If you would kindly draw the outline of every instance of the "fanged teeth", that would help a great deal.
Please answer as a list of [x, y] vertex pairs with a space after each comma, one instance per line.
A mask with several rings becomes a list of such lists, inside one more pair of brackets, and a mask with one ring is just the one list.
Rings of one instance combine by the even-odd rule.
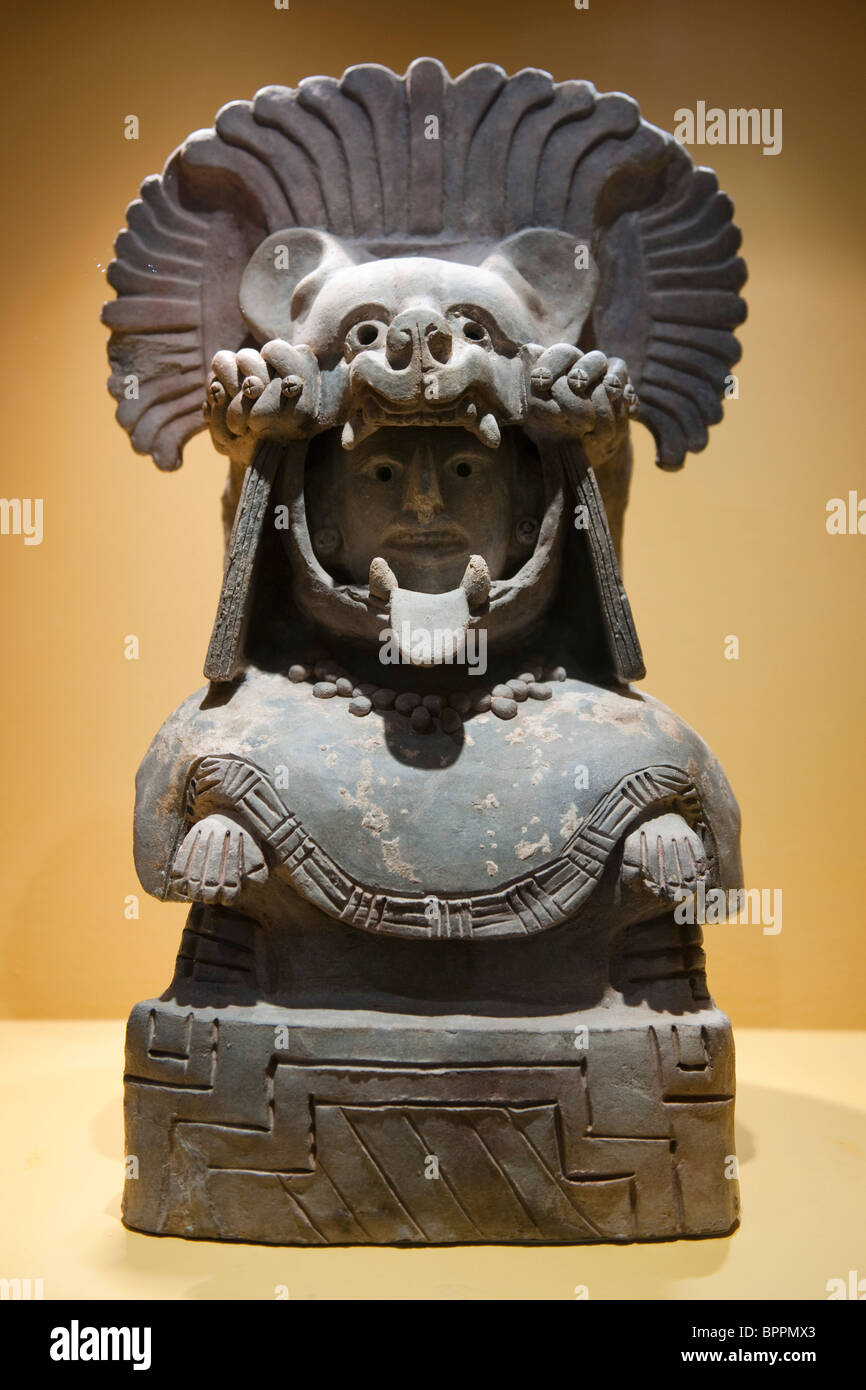
[[374, 432], [374, 426], [367, 421], [362, 413], [356, 412], [348, 417], [343, 427], [341, 437], [341, 443], [344, 450], [351, 451], [359, 443], [370, 434]]
[[[485, 607], [489, 600], [492, 582], [488, 565], [482, 555], [471, 555], [459, 585], [465, 595], [469, 610], [474, 613]], [[384, 558], [377, 556], [371, 562], [369, 576], [369, 592], [372, 597], [381, 601], [388, 601], [399, 586], [398, 579]]]
[[457, 422], [474, 435], [489, 448], [498, 448], [501, 441], [501, 431], [497, 420], [494, 414], [488, 411], [479, 419], [477, 407], [474, 402], [469, 401], [464, 407], [457, 418]]
[[374, 557], [370, 564], [369, 585], [369, 590], [372, 597], [387, 601], [398, 586], [398, 582], [391, 568], [382, 557]]
[[497, 448], [501, 441], [501, 435], [498, 423], [494, 415], [489, 411], [482, 418], [479, 424], [478, 431], [481, 438], [488, 447]]
[[491, 578], [488, 565], [481, 555], [471, 555], [460, 584], [466, 596], [470, 612], [476, 612], [485, 606], [489, 599], [491, 584]]
[[451, 408], [431, 411], [403, 412], [389, 412], [378, 404], [373, 409], [367, 401], [345, 421], [341, 435], [341, 443], [344, 450], [351, 451], [360, 443], [380, 428], [393, 425], [402, 426], [438, 426], [461, 425], [489, 448], [498, 448], [501, 442], [501, 430], [495, 415], [489, 411], [479, 417], [477, 407], [473, 401]]

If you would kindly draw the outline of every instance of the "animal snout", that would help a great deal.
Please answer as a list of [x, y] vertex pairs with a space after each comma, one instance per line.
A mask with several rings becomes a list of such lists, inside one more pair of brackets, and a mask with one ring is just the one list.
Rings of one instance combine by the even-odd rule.
[[388, 330], [386, 341], [386, 355], [389, 366], [395, 369], [402, 369], [410, 365], [414, 358], [422, 368], [445, 363], [450, 359], [452, 348], [452, 333], [445, 319], [434, 311], [426, 308], [408, 309], [394, 318]]

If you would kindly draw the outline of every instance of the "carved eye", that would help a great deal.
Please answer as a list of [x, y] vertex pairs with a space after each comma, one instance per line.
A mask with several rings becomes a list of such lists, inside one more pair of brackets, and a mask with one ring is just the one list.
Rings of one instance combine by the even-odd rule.
[[400, 480], [403, 470], [402, 462], [380, 452], [359, 463], [359, 473], [365, 480], [385, 485]]
[[468, 478], [472, 473], [472, 464], [465, 460], [461, 460], [456, 464], [455, 473], [462, 478]]
[[361, 322], [355, 325], [348, 331], [345, 341], [345, 354], [347, 358], [351, 358], [358, 353], [375, 347], [383, 340], [385, 332], [385, 325], [373, 320]]
[[468, 320], [463, 323], [462, 330], [465, 337], [472, 342], [482, 342], [486, 339], [487, 335], [485, 328], [478, 322], [472, 320]]

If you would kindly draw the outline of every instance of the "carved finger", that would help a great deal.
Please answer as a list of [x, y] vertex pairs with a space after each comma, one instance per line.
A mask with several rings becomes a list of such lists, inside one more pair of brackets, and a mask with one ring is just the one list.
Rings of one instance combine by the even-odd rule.
[[216, 447], [223, 452], [231, 452], [238, 438], [230, 429], [227, 422], [227, 414], [229, 399], [222, 384], [214, 379], [209, 384], [206, 398], [203, 408], [203, 414]]
[[569, 378], [561, 377], [554, 382], [551, 392], [551, 399], [556, 403], [563, 418], [563, 423], [573, 426], [577, 434], [581, 435], [594, 428], [596, 414], [592, 401], [587, 396], [575, 394], [569, 383]]
[[613, 417], [615, 433], [623, 434], [628, 423], [629, 415], [622, 387], [617, 383], [611, 387], [609, 376], [604, 378], [604, 385]]
[[190, 876], [193, 858], [201, 835], [200, 826], [193, 826], [185, 837], [175, 858], [171, 873], [171, 880], [172, 884], [180, 894], [188, 895]]
[[272, 374], [281, 378], [291, 374], [303, 372], [306, 364], [304, 358], [298, 350], [283, 339], [274, 339], [264, 345], [261, 351], [261, 356]]
[[[699, 879], [705, 877], [708, 871], [708, 862], [703, 845], [697, 835], [684, 839], [684, 851], [688, 860], [688, 869], [689, 881], [696, 884]], [[697, 844], [697, 853], [694, 851]]]
[[284, 400], [282, 389], [283, 382], [276, 376], [253, 401], [248, 417], [249, 427], [260, 430], [279, 418]]
[[652, 878], [654, 883], [657, 888], [662, 888], [666, 880], [665, 849], [664, 837], [659, 833], [656, 837], [656, 856], [655, 863], [652, 870]]
[[270, 874], [265, 859], [255, 839], [246, 832], [241, 829], [238, 845], [238, 875], [241, 888], [247, 883], [264, 883]]
[[640, 834], [640, 856], [641, 874], [645, 882], [649, 879], [649, 863], [648, 842], [645, 830], [641, 829]]
[[595, 430], [601, 442], [607, 442], [607, 438], [616, 432], [616, 420], [611, 399], [607, 390], [604, 379], [601, 379], [592, 391], [590, 399], [595, 415]]
[[686, 881], [683, 870], [683, 866], [680, 854], [677, 839], [672, 839], [671, 846], [673, 863], [671, 866], [671, 873], [668, 881], [670, 886], [675, 888], [684, 886]]
[[225, 904], [232, 902], [248, 882], [265, 882], [268, 876], [267, 866], [256, 842], [246, 831], [237, 827], [227, 828], [225, 840], [220, 848], [219, 863], [215, 853], [213, 857], [213, 882], [217, 895], [217, 900]]
[[185, 875], [187, 883], [187, 889], [189, 897], [199, 897], [205, 874], [213, 837], [213, 831], [204, 822], [198, 832], [188, 862]]
[[607, 360], [607, 372], [604, 380], [609, 378], [613, 381], [618, 382], [621, 389], [625, 387], [629, 381], [629, 376], [628, 369], [624, 360], [619, 357], [609, 357]]
[[571, 345], [562, 343], [554, 345], [542, 353], [533, 366], [530, 376], [531, 388], [534, 394], [543, 395], [549, 393], [555, 381], [568, 373], [581, 356], [580, 350]]
[[224, 389], [229, 399], [238, 393], [240, 386], [241, 376], [235, 354], [226, 350], [221, 350], [213, 357], [211, 366], [213, 375]]
[[233, 879], [231, 862], [232, 834], [227, 826], [220, 834], [218, 829], [209, 834], [206, 859], [201, 877], [200, 900], [208, 904], [230, 901], [237, 891], [237, 881]]
[[226, 421], [227, 427], [234, 435], [238, 436], [246, 432], [248, 428], [248, 417], [255, 400], [247, 396], [243, 391], [239, 391], [230, 402], [226, 410]]
[[619, 358], [608, 358], [608, 371], [604, 378], [604, 384], [617, 427], [623, 425], [628, 417], [628, 410], [625, 395], [625, 389], [630, 384], [629, 377], [625, 362]]
[[269, 372], [264, 358], [256, 349], [244, 348], [237, 355], [237, 361], [239, 376], [241, 380], [248, 377], [254, 377], [260, 379], [264, 385], [269, 379]]
[[594, 350], [580, 358], [571, 369], [568, 374], [568, 384], [576, 396], [590, 393], [597, 383], [602, 381], [607, 369], [607, 359], [604, 353]]

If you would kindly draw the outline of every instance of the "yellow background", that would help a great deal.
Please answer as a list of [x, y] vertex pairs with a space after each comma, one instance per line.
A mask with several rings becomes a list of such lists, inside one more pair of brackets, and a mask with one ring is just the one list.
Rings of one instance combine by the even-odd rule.
[[[138, 186], [191, 130], [211, 125], [217, 108], [262, 87], [373, 60], [402, 71], [419, 54], [438, 56], [454, 75], [477, 61], [497, 61], [510, 71], [531, 65], [634, 95], [647, 119], [670, 130], [679, 106], [783, 108], [783, 153], [766, 158], [757, 146], [696, 148], [734, 198], [750, 271], [740, 391], [706, 449], [674, 477], [654, 470], [650, 438], [638, 429], [636, 478], [626, 529], [626, 578], [650, 672], [644, 686], [687, 718], [717, 751], [742, 805], [747, 886], [784, 890], [783, 931], [772, 937], [754, 926], [707, 928], [711, 989], [737, 1025], [855, 1029], [864, 1019], [862, 638], [865, 537], [826, 534], [826, 501], [866, 487], [858, 416], [863, 393], [862, 19], [855, 4], [594, 0], [581, 12], [569, 0], [340, 4], [296, 0], [283, 12], [266, 0], [160, 0], [68, 6], [54, 3], [4, 16], [3, 124], [5, 201], [2, 300], [6, 353], [0, 496], [44, 498], [46, 539], [38, 547], [0, 536], [5, 678], [0, 689], [2, 1012], [11, 1017], [114, 1017], [167, 985], [185, 911], [140, 894], [131, 859], [132, 778], [151, 737], [168, 713], [198, 684], [221, 576], [220, 494], [225, 466], [202, 435], [191, 445], [181, 473], [164, 477], [132, 452], [106, 391], [105, 333], [98, 322], [112, 242]], [[124, 116], [139, 116], [140, 140], [123, 139]], [[139, 892], [141, 919], [126, 920], [123, 901]], [[123, 659], [127, 634], [140, 638], [140, 660]], [[740, 638], [739, 661], [723, 657], [729, 634]]]

